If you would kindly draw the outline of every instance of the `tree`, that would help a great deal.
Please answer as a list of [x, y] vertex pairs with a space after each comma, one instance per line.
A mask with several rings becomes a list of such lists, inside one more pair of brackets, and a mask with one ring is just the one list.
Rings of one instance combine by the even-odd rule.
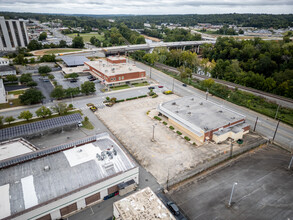
[[43, 55], [40, 60], [42, 62], [55, 62], [56, 61], [55, 57], [56, 58], [54, 54], [50, 55]]
[[136, 40], [136, 44], [145, 44], [146, 43], [145, 39], [141, 34]]
[[24, 119], [28, 121], [33, 117], [33, 114], [29, 111], [28, 110], [26, 111], [21, 112], [19, 116], [17, 117], [20, 119]]
[[35, 87], [39, 84], [38, 83], [34, 81], [31, 81], [27, 83], [27, 86], [30, 87]]
[[178, 69], [178, 70], [180, 73], [180, 78], [183, 79], [191, 77], [192, 73], [192, 70], [190, 68], [182, 66], [181, 65]]
[[3, 125], [3, 122], [4, 116], [0, 116], [0, 127], [4, 126]]
[[57, 103], [59, 104], [55, 104], [52, 108], [52, 110], [60, 115], [63, 115], [67, 113], [68, 111], [68, 109], [67, 104], [63, 103]]
[[22, 74], [19, 80], [20, 80], [21, 83], [27, 83], [33, 81], [31, 74], [27, 73], [28, 74]]
[[80, 94], [80, 88], [78, 87], [72, 88], [70, 87], [64, 90], [65, 96], [66, 97], [74, 97]]
[[11, 82], [18, 81], [18, 79], [16, 75], [7, 75], [6, 78], [7, 81]]
[[8, 116], [5, 118], [5, 122], [7, 122], [9, 124], [12, 122], [16, 120], [13, 116]]
[[39, 50], [42, 49], [42, 44], [40, 43], [36, 40], [31, 40], [28, 45], [27, 48], [31, 51], [35, 50]]
[[46, 40], [47, 36], [47, 33], [46, 32], [42, 32], [39, 36], [38, 40], [41, 41]]
[[75, 79], [79, 77], [78, 73], [74, 73], [76, 72], [70, 74], [66, 74], [65, 77], [66, 78], [70, 78]]
[[35, 111], [37, 112], [35, 112], [37, 116], [41, 118], [41, 117], [44, 118], [48, 116], [51, 116], [52, 114], [51, 110], [45, 106], [41, 106], [40, 108]]
[[66, 48], [67, 46], [67, 44], [65, 40], [60, 40], [59, 45], [60, 48]]
[[96, 83], [87, 81], [82, 84], [81, 85], [81, 92], [87, 95], [96, 91], [95, 86], [95, 84]]
[[14, 58], [13, 63], [15, 64], [24, 65], [28, 63], [28, 61], [25, 57], [24, 59], [24, 54], [19, 54]]
[[55, 76], [51, 74], [47, 77], [51, 80], [55, 79]]
[[76, 36], [72, 41], [72, 47], [75, 48], [83, 48], [84, 46], [84, 42], [82, 37], [78, 36]]
[[42, 102], [42, 101], [45, 97], [43, 96], [42, 92], [36, 89], [32, 88], [27, 90], [26, 90], [24, 94], [20, 95], [19, 98], [22, 104], [27, 105], [36, 104]]
[[52, 98], [60, 99], [64, 97], [65, 93], [64, 94], [64, 90], [62, 86], [56, 86], [53, 90], [50, 95]]
[[52, 70], [49, 66], [45, 65], [47, 66], [41, 66], [38, 68], [38, 72], [41, 74], [46, 74], [52, 71]]

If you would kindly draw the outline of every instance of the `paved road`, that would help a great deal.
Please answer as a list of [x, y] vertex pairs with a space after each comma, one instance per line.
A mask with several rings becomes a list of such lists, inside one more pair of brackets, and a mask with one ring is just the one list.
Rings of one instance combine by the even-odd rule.
[[[268, 117], [255, 112], [248, 109], [231, 103], [221, 99], [213, 96], [209, 96], [208, 99], [214, 101], [220, 104], [224, 104], [231, 109], [236, 111], [246, 116], [246, 120], [253, 128], [257, 117], [259, 118], [258, 125], [257, 123], [256, 131], [267, 138], [272, 139], [277, 125], [277, 121]], [[192, 95], [197, 95], [205, 98], [206, 94], [202, 91], [197, 89], [190, 86], [186, 87], [183, 87], [181, 82], [157, 70], [152, 68], [150, 72], [150, 67], [144, 64], [135, 61], [136, 65], [141, 68], [146, 70], [149, 77], [151, 71], [151, 77], [166, 87], [171, 89], [174, 88], [173, 91], [177, 94], [181, 96]], [[289, 148], [293, 150], [293, 128], [283, 123], [280, 123], [277, 133], [275, 137], [275, 142], [280, 145]]]

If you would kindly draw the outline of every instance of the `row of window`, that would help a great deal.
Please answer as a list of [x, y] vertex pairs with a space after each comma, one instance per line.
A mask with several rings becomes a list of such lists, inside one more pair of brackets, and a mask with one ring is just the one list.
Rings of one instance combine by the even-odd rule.
[[[124, 76], [120, 77], [118, 77], [118, 80], [124, 80]], [[111, 77], [111, 81], [116, 81], [116, 77], [112, 78]]]

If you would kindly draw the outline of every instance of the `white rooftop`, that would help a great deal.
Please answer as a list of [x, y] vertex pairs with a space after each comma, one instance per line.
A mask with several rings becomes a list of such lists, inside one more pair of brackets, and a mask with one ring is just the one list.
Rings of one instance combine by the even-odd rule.
[[96, 61], [89, 61], [84, 63], [90, 66], [91, 66], [102, 73], [107, 76], [113, 76], [122, 74], [126, 74], [138, 72], [144, 72], [146, 71], [137, 67], [133, 64], [125, 63], [115, 64], [108, 62], [104, 59], [100, 59]]
[[126, 62], [126, 58], [125, 57], [117, 56], [108, 56], [110, 57], [106, 57], [110, 60], [114, 60], [112, 61], [117, 60], [125, 60]]
[[129, 196], [114, 203], [114, 205], [118, 211], [122, 220], [138, 219], [149, 220], [157, 219], [168, 220], [176, 220], [170, 212], [156, 195], [149, 187], [147, 187]]

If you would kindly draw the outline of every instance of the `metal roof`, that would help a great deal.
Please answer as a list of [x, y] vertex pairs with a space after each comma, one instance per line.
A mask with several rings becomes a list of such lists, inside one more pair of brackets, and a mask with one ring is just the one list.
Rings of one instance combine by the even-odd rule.
[[88, 59], [84, 56], [61, 56], [61, 59], [65, 62], [67, 66], [71, 67], [76, 66], [80, 66], [84, 65], [84, 62], [88, 62], [90, 60]]
[[12, 71], [17, 69], [13, 66], [7, 65], [0, 65], [0, 72], [8, 71]]
[[2, 141], [14, 138], [33, 134], [48, 130], [55, 128], [57, 128], [77, 123], [83, 119], [79, 113], [74, 113], [76, 114], [65, 115], [67, 116], [62, 116], [54, 118], [26, 124], [2, 129], [0, 131], [0, 141]]

